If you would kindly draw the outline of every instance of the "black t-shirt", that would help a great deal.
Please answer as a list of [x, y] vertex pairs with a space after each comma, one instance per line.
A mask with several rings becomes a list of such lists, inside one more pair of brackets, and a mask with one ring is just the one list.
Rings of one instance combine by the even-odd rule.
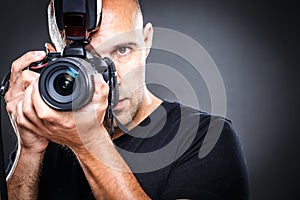
[[[216, 117], [184, 106], [178, 103], [165, 102], [148, 117], [138, 126], [126, 134], [113, 141], [116, 147], [133, 172], [144, 191], [153, 199], [248, 199], [248, 180], [245, 162], [239, 141], [230, 121], [220, 117]], [[39, 185], [39, 199], [44, 200], [60, 200], [77, 200], [94, 199], [92, 192], [81, 168], [76, 158], [70, 149], [53, 143], [50, 143], [45, 154]]]

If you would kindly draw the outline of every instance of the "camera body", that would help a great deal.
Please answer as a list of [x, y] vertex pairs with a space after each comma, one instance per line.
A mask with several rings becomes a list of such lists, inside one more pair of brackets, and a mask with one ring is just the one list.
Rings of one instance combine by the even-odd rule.
[[90, 102], [93, 96], [95, 84], [94, 81], [94, 75], [98, 73], [102, 74], [105, 81], [110, 85], [110, 89], [115, 92], [110, 91], [109, 101], [117, 102], [117, 85], [115, 68], [113, 62], [108, 58], [102, 58], [87, 51], [87, 46], [91, 48], [88, 43], [88, 33], [96, 28], [101, 18], [101, 5], [97, 4], [97, 0], [54, 0], [55, 15], [58, 28], [63, 31], [66, 38], [70, 43], [64, 49], [62, 53], [48, 53], [45, 59], [41, 61], [33, 63], [29, 66], [29, 70], [40, 73], [39, 84], [39, 89], [42, 99], [51, 107], [57, 110], [66, 111], [75, 110], [80, 108]]
[[[100, 73], [108, 84], [109, 82], [109, 72], [109, 67], [114, 63], [107, 58], [102, 59], [102, 58], [91, 55], [87, 52], [90, 55], [83, 58], [72, 55], [73, 56], [57, 53], [48, 53], [45, 59], [41, 61], [33, 63], [29, 66], [29, 70], [31, 70], [40, 73], [39, 82], [39, 88], [40, 94], [45, 103], [56, 110], [67, 111], [79, 109], [91, 101], [94, 91], [94, 75]], [[75, 48], [73, 47], [65, 47], [68, 48]]]

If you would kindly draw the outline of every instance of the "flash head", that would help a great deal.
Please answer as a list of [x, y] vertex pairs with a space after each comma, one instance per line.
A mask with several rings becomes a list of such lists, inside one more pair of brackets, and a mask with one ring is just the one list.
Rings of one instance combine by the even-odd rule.
[[65, 32], [66, 39], [74, 41], [82, 41], [87, 39], [87, 33], [95, 29], [99, 23], [101, 19], [102, 1], [92, 0], [54, 0], [54, 3], [56, 22], [59, 30]]

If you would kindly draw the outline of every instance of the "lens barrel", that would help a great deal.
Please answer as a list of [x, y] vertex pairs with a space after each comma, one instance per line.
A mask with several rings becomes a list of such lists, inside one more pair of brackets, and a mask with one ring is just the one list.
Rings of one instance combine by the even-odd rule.
[[91, 101], [94, 91], [94, 74], [99, 73], [95, 69], [90, 63], [83, 59], [74, 57], [62, 57], [48, 63], [48, 64], [42, 71], [40, 75], [39, 86], [39, 90], [44, 101], [51, 107], [57, 110], [64, 111], [76, 110], [82, 107]]

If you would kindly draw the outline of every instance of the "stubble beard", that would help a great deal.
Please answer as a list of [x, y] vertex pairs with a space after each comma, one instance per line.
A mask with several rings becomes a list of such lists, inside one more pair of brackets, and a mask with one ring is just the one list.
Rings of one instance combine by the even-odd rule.
[[[134, 120], [141, 106], [143, 100], [144, 94], [144, 87], [142, 87], [138, 89], [138, 91], [133, 94], [133, 95], [129, 100], [129, 104], [128, 108], [124, 108], [124, 109], [120, 111], [116, 111], [115, 114], [121, 124], [127, 127], [134, 123]], [[136, 123], [135, 125], [137, 125]]]

